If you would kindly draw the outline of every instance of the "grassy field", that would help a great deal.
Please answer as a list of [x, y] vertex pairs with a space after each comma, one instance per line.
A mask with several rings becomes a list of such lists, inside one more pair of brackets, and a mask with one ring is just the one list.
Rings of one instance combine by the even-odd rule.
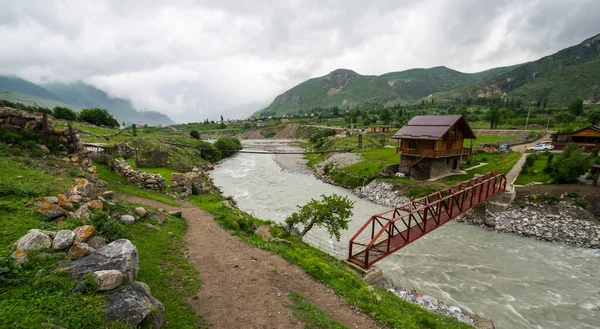
[[380, 175], [377, 174], [382, 171], [386, 165], [398, 163], [399, 161], [399, 157], [396, 152], [395, 148], [375, 148], [357, 152], [361, 156], [361, 161], [355, 164], [336, 170], [331, 173], [331, 178], [336, 182], [345, 186], [352, 187], [365, 185]]
[[[490, 144], [505, 141], [517, 139], [517, 137], [513, 136], [488, 135], [481, 135], [483, 136], [478, 136], [476, 140], [474, 140], [473, 145], [473, 147], [483, 144]], [[464, 142], [463, 146], [466, 147], [470, 147], [471, 140], [464, 140]]]
[[490, 172], [501, 173], [507, 174], [516, 163], [521, 156], [521, 154], [517, 152], [500, 152], [489, 154], [482, 151], [475, 152], [475, 160], [469, 165], [464, 166], [470, 167], [483, 162], [487, 163], [486, 165], [470, 170], [467, 174], [450, 176], [443, 179], [440, 181], [450, 186], [470, 179], [476, 174], [484, 174]]
[[[270, 232], [273, 236], [287, 239], [293, 242], [289, 247], [284, 244], [265, 241], [254, 233], [254, 226], [269, 223], [255, 218], [247, 214], [234, 210], [223, 204], [223, 197], [219, 195], [203, 195], [188, 197], [192, 203], [212, 213], [215, 219], [221, 226], [248, 243], [263, 249], [279, 254], [290, 263], [299, 265], [317, 281], [334, 290], [336, 294], [366, 314], [374, 314], [375, 319], [387, 327], [409, 329], [443, 328], [447, 329], [462, 328], [466, 329], [470, 327], [451, 318], [430, 312], [425, 309], [403, 300], [390, 292], [376, 288], [370, 293], [367, 284], [351, 269], [343, 262], [326, 253], [303, 242], [297, 237], [288, 235], [279, 227], [273, 227]], [[313, 313], [311, 306], [300, 306], [305, 309], [304, 313]], [[374, 292], [383, 298], [379, 302], [375, 299]], [[315, 320], [323, 320], [322, 315], [316, 315]], [[327, 328], [329, 327], [310, 326], [304, 328]]]
[[[537, 154], [537, 158], [533, 163], [532, 167], [528, 168], [526, 173], [521, 172], [515, 181], [514, 185], [525, 185], [529, 183], [536, 182], [546, 183], [551, 181], [550, 174], [543, 171], [547, 164], [549, 154], [540, 153]], [[560, 158], [560, 155], [554, 153], [553, 158], [553, 162]], [[527, 156], [533, 156], [531, 154]]]

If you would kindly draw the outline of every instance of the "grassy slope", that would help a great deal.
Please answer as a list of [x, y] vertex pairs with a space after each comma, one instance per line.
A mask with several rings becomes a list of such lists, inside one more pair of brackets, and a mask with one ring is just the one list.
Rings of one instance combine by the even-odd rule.
[[304, 329], [347, 329], [347, 327], [332, 319], [324, 312], [314, 305], [303, 299], [298, 293], [290, 293], [288, 296], [293, 303], [288, 306], [292, 311], [294, 315], [297, 319], [305, 324]]
[[[473, 147], [483, 144], [488, 144], [505, 141], [510, 140], [516, 139], [518, 138], [514, 136], [510, 136], [488, 135], [481, 135], [483, 136], [478, 136], [476, 140], [474, 140], [473, 145]], [[464, 147], [469, 147], [470, 145], [470, 140], [464, 140]]]
[[292, 241], [292, 246], [288, 247], [284, 245], [265, 241], [254, 233], [252, 225], [269, 224], [246, 214], [235, 211], [223, 204], [223, 197], [216, 195], [200, 195], [189, 197], [192, 203], [212, 213], [215, 219], [220, 225], [245, 241], [262, 249], [269, 250], [278, 254], [292, 264], [297, 264], [316, 280], [329, 287], [350, 304], [356, 306], [365, 314], [376, 314], [375, 318], [384, 325], [391, 328], [416, 329], [436, 328], [441, 329], [472, 328], [453, 319], [436, 314], [399, 298], [392, 293], [378, 289], [373, 291], [382, 297], [381, 301], [377, 302], [373, 293], [369, 291], [365, 282], [343, 262], [303, 242], [296, 237], [287, 235], [281, 228], [275, 227], [270, 230], [272, 234]]
[[[535, 160], [532, 167], [528, 169], [528, 173], [519, 173], [515, 181], [515, 185], [523, 185], [534, 182], [549, 182], [551, 179], [550, 174], [542, 172], [546, 166], [548, 158], [548, 155], [541, 153], [537, 155], [537, 160]], [[561, 156], [556, 154], [553, 157], [553, 161], [557, 161]]]

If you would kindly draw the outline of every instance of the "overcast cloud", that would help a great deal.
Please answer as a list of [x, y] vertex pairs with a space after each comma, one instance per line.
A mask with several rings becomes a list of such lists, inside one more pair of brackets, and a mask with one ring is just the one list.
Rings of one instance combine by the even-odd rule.
[[378, 74], [418, 67], [446, 66], [465, 72], [472, 72], [534, 60], [579, 42], [600, 32], [600, 0], [514, 0], [498, 1], [470, 0], [350, 1], [276, 0], [270, 1], [114, 0], [0, 0], [0, 74], [12, 74], [37, 83], [83, 81], [94, 85], [115, 97], [130, 99], [137, 108], [161, 111], [179, 122], [200, 121], [207, 117], [213, 119], [222, 114], [226, 118], [246, 117], [259, 106], [270, 103], [276, 95], [311, 77], [322, 76], [337, 68], [350, 68], [362, 74]]

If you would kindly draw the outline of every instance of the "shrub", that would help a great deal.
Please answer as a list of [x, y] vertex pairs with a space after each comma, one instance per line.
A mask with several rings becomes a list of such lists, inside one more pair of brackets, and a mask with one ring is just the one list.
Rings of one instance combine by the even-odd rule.
[[553, 178], [556, 183], [568, 183], [575, 182], [579, 176], [583, 175], [588, 171], [590, 166], [589, 161], [589, 157], [583, 154], [583, 149], [579, 148], [576, 143], [569, 143], [565, 148], [561, 157], [552, 167], [551, 177]]
[[102, 211], [97, 211], [91, 216], [90, 223], [91, 225], [95, 226], [97, 234], [105, 238], [109, 242], [123, 238], [126, 238], [127, 236], [124, 226], [119, 221], [115, 219], [110, 217], [106, 212]]
[[117, 127], [120, 125], [117, 121], [106, 109], [93, 108], [91, 109], [84, 109], [80, 112], [79, 117], [81, 121], [100, 126]]
[[570, 192], [566, 192], [565, 195], [566, 196], [570, 198], [576, 199], [579, 198], [580, 194], [576, 191], [568, 191]]
[[196, 130], [191, 130], [190, 132], [190, 136], [195, 139], [199, 140], [200, 139], [200, 135], [198, 131]]
[[575, 199], [575, 204], [580, 207], [585, 208], [587, 205], [586, 201], [582, 199], [577, 199], [576, 201]]
[[550, 164], [552, 162], [554, 155], [555, 154], [549, 153], [547, 160], [547, 163]]
[[202, 159], [212, 162], [214, 162], [219, 161], [222, 157], [221, 151], [215, 147], [216, 146], [212, 144], [207, 142], [202, 141], [198, 141], [197, 144], [201, 151], [200, 155]]
[[77, 113], [74, 111], [68, 108], [64, 107], [55, 107], [52, 112], [52, 114], [55, 118], [60, 119], [68, 120], [69, 121], [73, 121], [77, 120]]
[[558, 198], [554, 197], [556, 196], [547, 195], [543, 195], [542, 198], [542, 199], [546, 204], [551, 205], [556, 204], [558, 202]]
[[532, 167], [536, 159], [535, 155], [533, 154], [527, 156], [525, 162], [524, 167]]
[[598, 152], [599, 154], [600, 150], [598, 147], [596, 147], [592, 149], [591, 152], [591, 156], [594, 157], [598, 157]]
[[537, 200], [537, 196], [536, 194], [532, 194], [528, 196], [529, 201], [534, 202], [538, 201]]
[[236, 153], [243, 148], [240, 141], [236, 138], [226, 137], [222, 137], [217, 140], [214, 144], [215, 147], [221, 152], [222, 156], [223, 157], [227, 157], [232, 155]]

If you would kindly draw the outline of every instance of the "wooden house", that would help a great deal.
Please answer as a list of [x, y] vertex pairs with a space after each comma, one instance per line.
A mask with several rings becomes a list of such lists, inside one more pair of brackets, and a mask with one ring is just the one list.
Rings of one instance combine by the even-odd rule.
[[556, 133], [552, 135], [552, 144], [555, 149], [562, 150], [567, 144], [572, 142], [578, 144], [578, 146], [583, 148], [587, 151], [591, 151], [592, 148], [600, 147], [600, 127], [594, 125], [569, 133]]
[[460, 162], [465, 160], [471, 153], [472, 147], [467, 148], [463, 147], [464, 139], [471, 139], [470, 147], [476, 136], [462, 115], [447, 115], [443, 116], [415, 116], [392, 137], [399, 140], [396, 154], [400, 154], [400, 165], [398, 171], [417, 179], [426, 179], [438, 176], [458, 170]]
[[394, 128], [390, 127], [375, 126], [371, 126], [367, 128], [366, 132], [371, 133], [383, 133], [392, 132]]

